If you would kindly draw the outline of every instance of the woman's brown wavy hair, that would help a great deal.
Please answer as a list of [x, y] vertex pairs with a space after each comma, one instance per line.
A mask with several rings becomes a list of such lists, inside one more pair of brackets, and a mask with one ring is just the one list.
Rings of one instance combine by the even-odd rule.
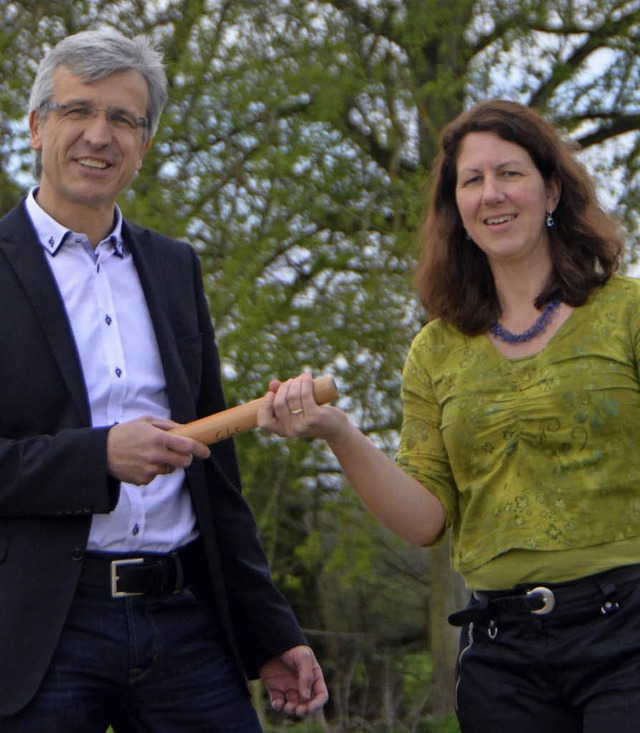
[[555, 128], [529, 107], [511, 101], [493, 100], [484, 102], [461, 114], [446, 127], [442, 133], [440, 151], [434, 162], [430, 201], [419, 231], [423, 248], [416, 275], [418, 295], [430, 318], [440, 318], [454, 325], [465, 334], [476, 335], [487, 330], [500, 316], [500, 307], [491, 271], [486, 257], [476, 244], [466, 237], [455, 199], [457, 158], [463, 138], [471, 132], [492, 132], [507, 141], [517, 144], [527, 151], [545, 181], [555, 178], [560, 186], [560, 199], [554, 214], [555, 226], [548, 230], [552, 263], [550, 280], [535, 300], [538, 308], [557, 296], [573, 307], [585, 303], [591, 291], [608, 280], [618, 267], [623, 252], [623, 240], [616, 224], [599, 203], [591, 177]]

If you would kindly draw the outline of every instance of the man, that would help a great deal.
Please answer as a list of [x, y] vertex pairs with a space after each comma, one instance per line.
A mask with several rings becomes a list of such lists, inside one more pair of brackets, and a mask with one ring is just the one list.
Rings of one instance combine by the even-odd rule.
[[211, 448], [168, 431], [171, 427], [224, 409], [217, 353], [197, 258], [192, 247], [124, 221], [115, 201], [141, 166], [166, 98], [166, 80], [160, 57], [144, 38], [128, 39], [115, 31], [91, 31], [68, 37], [45, 55], [31, 93], [29, 120], [39, 185], [0, 222], [0, 373], [4, 390], [0, 415], [0, 730], [4, 733], [103, 733], [109, 723], [119, 731], [210, 731], [252, 733], [260, 730], [244, 679], [261, 676], [275, 708], [301, 717], [322, 707], [328, 697], [322, 673], [287, 602], [273, 585], [250, 511], [242, 499], [233, 444], [228, 440]]

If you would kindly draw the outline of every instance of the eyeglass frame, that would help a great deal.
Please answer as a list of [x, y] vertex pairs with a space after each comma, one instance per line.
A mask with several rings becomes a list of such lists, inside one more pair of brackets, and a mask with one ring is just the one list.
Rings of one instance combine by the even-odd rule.
[[61, 119], [69, 119], [72, 121], [83, 121], [79, 119], [75, 120], [66, 116], [75, 109], [82, 110], [87, 112], [87, 119], [94, 119], [99, 112], [104, 112], [107, 122], [110, 126], [114, 126], [113, 115], [120, 115], [124, 118], [130, 118], [136, 121], [131, 125], [129, 119], [124, 120], [133, 133], [141, 129], [146, 132], [150, 126], [150, 122], [148, 116], [136, 116], [122, 109], [115, 109], [103, 108], [84, 102], [62, 103], [49, 100], [39, 104], [38, 110], [54, 111], [59, 113]]

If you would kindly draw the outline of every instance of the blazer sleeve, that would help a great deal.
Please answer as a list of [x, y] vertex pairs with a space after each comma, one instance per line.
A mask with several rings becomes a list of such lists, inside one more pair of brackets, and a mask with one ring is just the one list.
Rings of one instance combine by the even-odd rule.
[[[220, 555], [230, 614], [239, 651], [248, 677], [256, 678], [262, 664], [294, 646], [308, 643], [288, 601], [274, 583], [251, 510], [241, 493], [241, 479], [233, 440], [229, 439], [213, 445], [211, 458], [205, 463], [205, 472], [212, 508], [212, 517]], [[199, 285], [198, 299], [203, 341], [203, 379], [198, 404], [199, 417], [225, 409], [226, 405], [221, 384], [221, 372], [214, 330], [203, 290]]]
[[88, 515], [95, 513], [107, 513], [115, 507], [119, 492], [119, 482], [109, 476], [106, 457], [106, 436], [108, 428], [63, 429], [52, 435], [45, 434], [18, 439], [0, 438], [0, 517], [30, 517]]

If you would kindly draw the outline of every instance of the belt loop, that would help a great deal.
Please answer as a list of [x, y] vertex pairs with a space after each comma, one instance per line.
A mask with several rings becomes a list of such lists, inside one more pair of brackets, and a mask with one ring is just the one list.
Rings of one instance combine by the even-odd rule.
[[617, 590], [617, 585], [613, 579], [601, 576], [602, 577], [597, 578], [597, 584], [604, 596], [609, 596]]
[[476, 608], [480, 610], [487, 610], [489, 605], [489, 597], [485, 594], [479, 591], [473, 591], [472, 595], [474, 600], [476, 603]]
[[170, 554], [174, 558], [175, 564], [175, 584], [173, 592], [177, 593], [184, 589], [184, 570], [182, 561], [178, 552], [175, 551]]

